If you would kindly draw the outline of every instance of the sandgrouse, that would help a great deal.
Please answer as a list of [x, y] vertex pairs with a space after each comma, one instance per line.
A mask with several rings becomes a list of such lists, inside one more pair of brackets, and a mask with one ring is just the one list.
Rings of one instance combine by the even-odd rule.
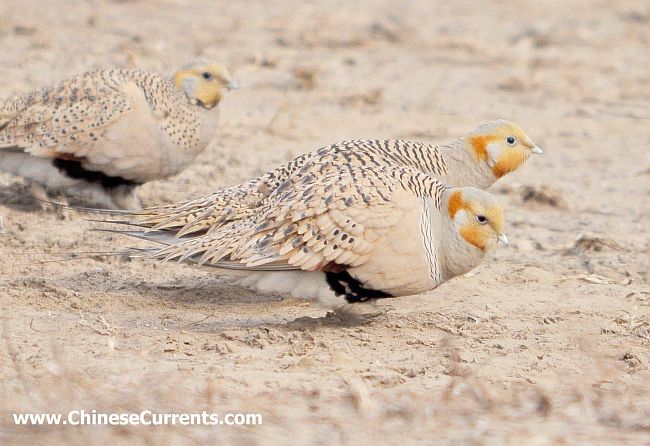
[[139, 223], [147, 227], [176, 231], [178, 235], [215, 229], [221, 225], [259, 213], [259, 207], [266, 205], [269, 198], [293, 175], [307, 176], [314, 167], [334, 170], [341, 164], [360, 167], [400, 166], [428, 174], [451, 186], [468, 186], [485, 189], [499, 178], [517, 169], [533, 153], [543, 153], [517, 125], [504, 120], [496, 120], [482, 125], [472, 132], [448, 144], [439, 146], [404, 140], [356, 140], [343, 142], [324, 147], [319, 150], [299, 156], [287, 164], [242, 184], [220, 190], [208, 196], [175, 205], [146, 209], [138, 214]]
[[217, 107], [225, 89], [236, 87], [224, 65], [212, 63], [192, 65], [180, 70], [170, 79], [149, 71], [134, 69], [116, 69], [86, 73], [62, 82], [57, 86], [12, 97], [0, 102], [0, 170], [24, 177], [50, 190], [69, 190], [90, 191], [100, 206], [111, 208], [137, 208], [139, 204], [134, 191], [135, 186], [154, 180], [166, 178], [181, 172], [205, 149], [215, 134], [218, 115]]
[[505, 243], [503, 211], [495, 199], [487, 192], [472, 187], [450, 188], [431, 176], [403, 163], [392, 164], [360, 163], [353, 157], [346, 163], [306, 163], [266, 196], [263, 204], [252, 209], [246, 217], [217, 225], [209, 230], [180, 237], [167, 230], [142, 230], [135, 221], [136, 230], [124, 230], [120, 232], [157, 243], [157, 247], [145, 250], [153, 258], [180, 261], [214, 269], [218, 274], [244, 276], [241, 283], [261, 291], [317, 300], [329, 307], [338, 307], [363, 301], [421, 293], [435, 288], [446, 281], [475, 267], [500, 240]]

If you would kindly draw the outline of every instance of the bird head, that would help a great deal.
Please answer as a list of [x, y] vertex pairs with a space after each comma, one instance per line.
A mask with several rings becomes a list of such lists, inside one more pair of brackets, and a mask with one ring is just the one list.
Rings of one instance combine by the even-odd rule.
[[466, 242], [483, 251], [491, 250], [500, 240], [507, 245], [507, 239], [504, 233], [504, 219], [503, 210], [494, 197], [485, 191], [469, 187], [451, 189], [447, 202], [447, 212], [459, 234]]
[[186, 96], [196, 104], [208, 109], [215, 107], [221, 101], [224, 90], [235, 89], [239, 87], [232, 79], [227, 69], [224, 65], [217, 63], [211, 63], [209, 64], [194, 64], [176, 72], [174, 76], [174, 81], [177, 87], [184, 92]]
[[531, 154], [542, 154], [543, 150], [534, 144], [521, 128], [514, 124], [505, 120], [497, 120], [483, 124], [465, 137], [466, 143], [476, 160], [487, 164], [497, 179], [515, 170], [526, 161]]

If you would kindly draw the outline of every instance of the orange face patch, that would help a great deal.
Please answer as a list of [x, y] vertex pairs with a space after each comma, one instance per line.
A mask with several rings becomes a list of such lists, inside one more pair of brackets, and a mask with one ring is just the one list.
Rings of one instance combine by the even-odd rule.
[[176, 87], [180, 90], [182, 90], [182, 86], [184, 79], [192, 75], [192, 73], [188, 71], [179, 71], [174, 74], [174, 80]]
[[222, 91], [225, 87], [220, 82], [206, 81], [201, 77], [200, 71], [192, 70], [186, 70], [175, 73], [174, 80], [177, 87], [181, 90], [183, 90], [183, 84], [186, 78], [195, 78], [196, 87], [191, 93], [192, 98], [200, 101], [203, 106], [207, 108], [211, 108], [217, 105], [222, 100]]
[[448, 214], [451, 219], [453, 219], [455, 215], [460, 209], [464, 209], [466, 206], [464, 199], [463, 199], [461, 191], [458, 190], [452, 193], [449, 198], [448, 203]]
[[495, 135], [477, 135], [470, 138], [470, 143], [472, 147], [474, 153], [476, 157], [486, 161], [488, 158], [487, 146], [499, 137]]
[[493, 167], [492, 170], [494, 174], [497, 178], [500, 178], [506, 174], [516, 170], [526, 159], [526, 153], [520, 149], [505, 149]]
[[[476, 208], [465, 202], [461, 205], [470, 213], [470, 219], [459, 228], [459, 232], [463, 239], [472, 245], [482, 250], [486, 249], [489, 241], [495, 239], [496, 234], [502, 234], [504, 223], [503, 212], [501, 208], [497, 206], [483, 207]], [[477, 222], [475, 218], [477, 214], [485, 215], [488, 219], [488, 224], [483, 225]]]
[[460, 229], [460, 234], [466, 241], [479, 249], [484, 250], [486, 245], [486, 240], [487, 236], [485, 232], [485, 228], [473, 225], [469, 226], [465, 226]]
[[196, 93], [196, 97], [205, 107], [210, 108], [214, 107], [221, 101], [222, 97], [221, 87], [216, 86], [211, 84], [206, 85], [202, 84], [198, 89]]

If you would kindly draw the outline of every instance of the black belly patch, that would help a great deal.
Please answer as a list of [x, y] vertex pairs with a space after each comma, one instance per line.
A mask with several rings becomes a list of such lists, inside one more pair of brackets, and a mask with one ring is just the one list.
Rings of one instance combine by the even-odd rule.
[[101, 186], [107, 189], [111, 189], [123, 186], [127, 186], [134, 187], [142, 183], [140, 183], [117, 176], [109, 176], [101, 172], [88, 170], [83, 167], [80, 161], [60, 159], [53, 159], [53, 165], [71, 178], [84, 180], [88, 182], [101, 184]]
[[329, 285], [337, 296], [344, 296], [348, 303], [354, 303], [363, 302], [374, 299], [387, 298], [395, 297], [394, 296], [379, 290], [368, 289], [363, 286], [361, 282], [354, 278], [346, 271], [340, 272], [326, 272], [326, 279]]

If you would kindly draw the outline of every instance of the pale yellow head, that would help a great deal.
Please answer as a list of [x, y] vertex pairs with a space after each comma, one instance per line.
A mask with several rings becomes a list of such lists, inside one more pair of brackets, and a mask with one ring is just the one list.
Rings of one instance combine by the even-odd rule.
[[505, 120], [496, 120], [484, 124], [465, 137], [468, 147], [478, 162], [485, 162], [492, 171], [496, 178], [500, 178], [506, 174], [515, 170], [523, 164], [532, 153], [543, 154], [542, 149], [535, 145], [522, 129], [516, 125]]
[[221, 101], [224, 90], [239, 88], [231, 77], [227, 69], [224, 65], [217, 63], [211, 63], [209, 64], [200, 64], [192, 65], [176, 72], [174, 76], [174, 81], [177, 87], [185, 93], [189, 99], [198, 105], [208, 109], [215, 107]]
[[494, 247], [499, 240], [507, 244], [507, 239], [504, 233], [504, 216], [502, 208], [493, 196], [486, 192], [475, 188], [466, 187], [452, 190], [447, 201], [447, 210], [449, 217], [453, 222], [461, 237], [468, 243], [481, 250], [488, 250]]

